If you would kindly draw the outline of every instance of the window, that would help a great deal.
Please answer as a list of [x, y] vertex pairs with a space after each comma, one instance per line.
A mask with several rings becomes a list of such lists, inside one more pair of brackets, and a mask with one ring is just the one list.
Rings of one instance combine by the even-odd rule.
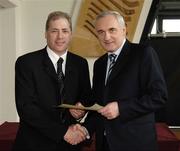
[[150, 32], [149, 36], [152, 37], [180, 37], [180, 1], [178, 0], [161, 0], [159, 7], [156, 14], [155, 20], [150, 31]]
[[151, 32], [151, 34], [157, 34], [157, 28], [156, 23], [156, 19], [155, 19]]
[[180, 32], [180, 19], [164, 19], [163, 22], [162, 28], [164, 32]]

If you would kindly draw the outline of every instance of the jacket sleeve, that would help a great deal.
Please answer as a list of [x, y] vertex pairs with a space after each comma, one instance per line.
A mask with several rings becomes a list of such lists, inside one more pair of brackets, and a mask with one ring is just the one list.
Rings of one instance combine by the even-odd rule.
[[127, 99], [117, 103], [119, 103], [120, 116], [118, 117], [122, 120], [126, 120], [124, 121], [130, 120], [143, 115], [154, 112], [160, 108], [163, 107], [168, 97], [166, 84], [158, 57], [155, 51], [152, 47], [145, 47], [143, 51], [142, 52], [140, 64], [140, 71], [136, 71], [140, 73], [139, 79], [140, 87], [140, 91], [141, 91], [139, 96], [127, 98]]

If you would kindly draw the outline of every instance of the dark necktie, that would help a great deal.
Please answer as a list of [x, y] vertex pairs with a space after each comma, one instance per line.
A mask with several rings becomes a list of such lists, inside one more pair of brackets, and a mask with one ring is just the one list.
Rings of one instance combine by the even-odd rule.
[[[64, 75], [62, 69], [62, 64], [64, 60], [62, 60], [64, 59], [60, 57], [58, 61], [57, 62], [57, 76], [58, 80], [59, 94], [60, 98], [59, 96], [60, 102], [57, 102], [61, 104], [62, 104], [64, 100]], [[65, 109], [61, 109], [60, 112], [60, 119], [62, 123], [64, 123], [66, 119], [65, 116]]]
[[109, 67], [107, 75], [107, 80], [112, 70], [115, 63], [115, 60], [117, 55], [115, 54], [110, 54], [108, 57], [110, 61]]
[[62, 60], [64, 59], [60, 57], [58, 61], [57, 62], [57, 73], [58, 81], [59, 91], [61, 102], [62, 103], [63, 103], [62, 100], [63, 102], [63, 97], [64, 83], [64, 75], [62, 69], [62, 64], [64, 60]]

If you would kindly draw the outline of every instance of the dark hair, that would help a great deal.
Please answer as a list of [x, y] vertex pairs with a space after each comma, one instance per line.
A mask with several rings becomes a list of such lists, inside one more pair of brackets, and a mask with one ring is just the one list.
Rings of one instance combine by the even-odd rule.
[[45, 27], [47, 32], [47, 29], [48, 31], [50, 21], [53, 21], [58, 19], [61, 18], [67, 19], [68, 22], [71, 30], [72, 32], [72, 25], [71, 18], [67, 13], [59, 11], [53, 11], [55, 12], [51, 12], [48, 16], [46, 23], [46, 27]]

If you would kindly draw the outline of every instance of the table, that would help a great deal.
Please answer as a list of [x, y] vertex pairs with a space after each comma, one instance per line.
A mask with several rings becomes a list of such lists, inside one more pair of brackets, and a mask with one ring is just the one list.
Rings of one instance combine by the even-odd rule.
[[156, 123], [156, 127], [157, 133], [158, 143], [159, 151], [180, 151], [180, 138], [178, 138], [176, 132], [171, 130], [172, 129], [169, 129], [167, 125], [164, 123]]
[[[156, 123], [156, 128], [157, 132], [158, 140], [159, 151], [180, 151], [180, 129], [174, 129], [172, 130], [168, 128], [168, 126], [164, 123]], [[10, 151], [11, 149], [15, 138], [19, 123], [15, 122], [4, 122], [4, 123], [0, 125], [0, 151]], [[94, 137], [92, 144], [86, 147], [84, 147], [83, 151], [94, 151], [95, 149], [95, 139]]]
[[12, 145], [16, 136], [16, 134], [18, 127], [19, 124], [15, 122], [5, 122], [1, 125], [0, 126], [0, 151], [10, 151], [12, 149]]

